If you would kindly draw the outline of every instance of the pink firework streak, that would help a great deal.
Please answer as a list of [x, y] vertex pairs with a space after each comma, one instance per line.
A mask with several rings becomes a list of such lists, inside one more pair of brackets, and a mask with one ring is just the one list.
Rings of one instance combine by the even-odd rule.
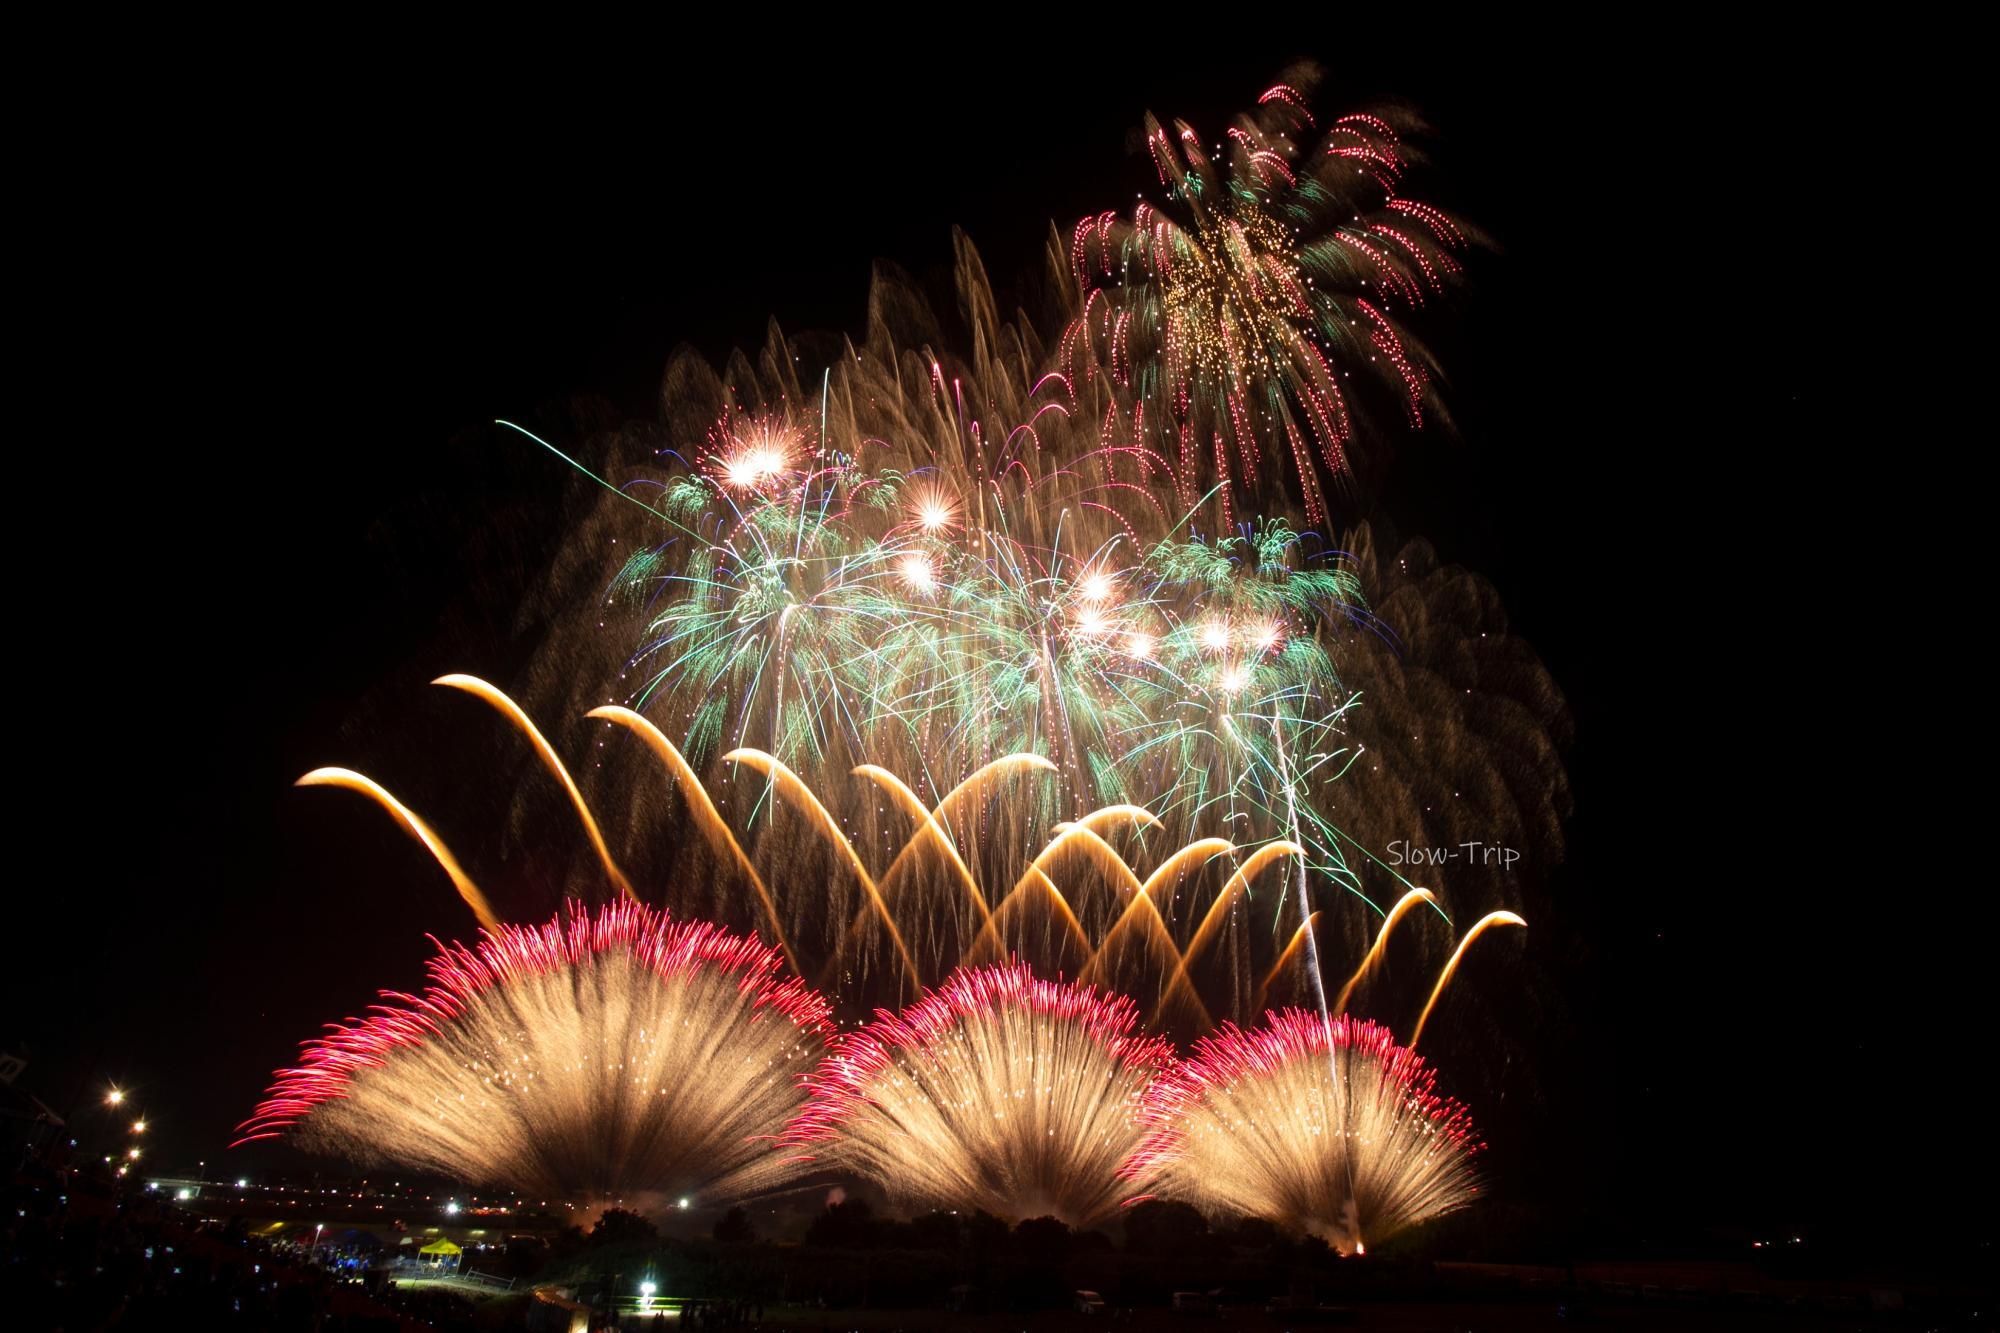
[[899, 1201], [920, 1206], [982, 1209], [1001, 1217], [1055, 1216], [1080, 1227], [1107, 1216], [1138, 1187], [1118, 1170], [1132, 1155], [1145, 1131], [1144, 1094], [1172, 1059], [1167, 1041], [1140, 1033], [1138, 1009], [1129, 999], [1079, 984], [1042, 980], [1018, 963], [958, 971], [925, 998], [896, 1015], [881, 1011], [869, 1025], [847, 1036], [809, 1080], [811, 1099], [784, 1139], [814, 1153], [817, 1160], [868, 1176]]
[[1325, 521], [1325, 486], [1353, 467], [1356, 397], [1388, 388], [1411, 428], [1420, 427], [1434, 398], [1429, 354], [1399, 322], [1459, 278], [1472, 237], [1442, 209], [1400, 195], [1408, 160], [1394, 127], [1376, 115], [1341, 116], [1320, 135], [1299, 88], [1280, 83], [1214, 143], [1177, 121], [1172, 134], [1148, 115], [1148, 141], [1166, 197], [1157, 204], [1140, 202], [1126, 219], [1108, 211], [1078, 221], [1067, 249], [1080, 307], [1060, 341], [1059, 365], [1071, 390], [1097, 376], [1141, 400], [1183, 444], [1213, 442], [1212, 459], [1185, 451], [1174, 484], [1183, 506], [1216, 486], [1224, 527], [1235, 510], [1256, 513], [1286, 492], [1278, 471], [1289, 464], [1309, 525]]
[[477, 1183], [500, 1183], [544, 1197], [606, 1200], [655, 1190], [727, 1198], [765, 1187], [788, 1174], [773, 1141], [805, 1101], [800, 1076], [822, 1055], [832, 1034], [828, 1003], [800, 981], [781, 976], [777, 950], [702, 922], [682, 922], [633, 901], [619, 901], [592, 913], [576, 903], [539, 928], [505, 925], [486, 931], [475, 947], [442, 944], [429, 966], [431, 985], [420, 997], [384, 991], [385, 1004], [305, 1045], [300, 1065], [280, 1072], [269, 1096], [242, 1127], [239, 1143], [291, 1134], [304, 1146], [370, 1163], [398, 1163]]
[[1345, 1253], [1362, 1253], [1367, 1240], [1378, 1240], [1462, 1206], [1478, 1192], [1471, 1159], [1481, 1149], [1465, 1107], [1433, 1092], [1434, 1074], [1414, 1052], [1398, 1046], [1388, 1028], [1342, 1016], [1329, 1022], [1306, 1010], [1269, 1013], [1265, 1025], [1249, 1032], [1230, 1024], [1196, 1043], [1193, 1056], [1154, 1083], [1143, 1112], [1151, 1130], [1123, 1169], [1129, 1179], [1157, 1181], [1156, 1192], [1215, 1211], [1262, 1217], [1320, 1236]]

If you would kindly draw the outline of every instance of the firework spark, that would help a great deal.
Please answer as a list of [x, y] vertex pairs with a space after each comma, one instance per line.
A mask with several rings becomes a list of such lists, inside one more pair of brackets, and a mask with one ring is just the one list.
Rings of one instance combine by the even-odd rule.
[[1152, 1131], [1124, 1169], [1134, 1181], [1157, 1177], [1156, 1192], [1209, 1208], [1271, 1219], [1320, 1236], [1346, 1254], [1464, 1205], [1477, 1191], [1471, 1158], [1481, 1148], [1464, 1107], [1433, 1092], [1434, 1075], [1413, 1052], [1395, 1045], [1391, 1032], [1370, 1022], [1288, 1009], [1268, 1015], [1265, 1026], [1248, 1032], [1229, 1025], [1196, 1043], [1193, 1055], [1155, 1083], [1145, 1105]]
[[1139, 1034], [1137, 1008], [1127, 999], [1085, 986], [1038, 980], [1027, 965], [964, 969], [901, 1014], [884, 1013], [847, 1038], [811, 1078], [812, 1098], [786, 1139], [820, 1161], [870, 1176], [899, 1200], [917, 1205], [981, 1209], [1005, 1217], [1055, 1216], [1077, 1227], [1102, 1219], [1137, 1189], [1117, 1172], [1140, 1142], [1142, 1095], [1170, 1059], [1166, 1042]]
[[1388, 383], [1412, 427], [1435, 405], [1428, 357], [1401, 321], [1459, 274], [1467, 231], [1440, 210], [1402, 194], [1409, 158], [1397, 128], [1379, 114], [1346, 114], [1321, 128], [1306, 110], [1298, 86], [1312, 77], [1303, 70], [1210, 143], [1183, 121], [1169, 129], [1147, 116], [1147, 139], [1166, 199], [1140, 203], [1127, 220], [1111, 212], [1082, 219], [1073, 229], [1069, 257], [1081, 304], [1062, 341], [1063, 386], [1101, 377], [1144, 406], [1157, 428], [1183, 506], [1192, 506], [1214, 486], [1223, 528], [1251, 501], [1278, 498], [1272, 483], [1289, 465], [1309, 524], [1326, 516], [1322, 478], [1347, 472], [1356, 435], [1353, 373]]
[[445, 945], [429, 965], [431, 984], [421, 997], [388, 992], [370, 1016], [306, 1044], [300, 1065], [281, 1071], [267, 1099], [241, 1128], [242, 1142], [290, 1133], [304, 1147], [369, 1163], [395, 1163], [465, 1181], [505, 1184], [542, 1197], [597, 1201], [660, 1190], [712, 1200], [739, 1196], [781, 1182], [789, 1170], [773, 1141], [804, 1102], [798, 1076], [822, 1055], [832, 1031], [827, 1003], [797, 980], [780, 978], [777, 951], [704, 923], [680, 922], [626, 899], [591, 913], [576, 905], [541, 927], [495, 926], [473, 947]]

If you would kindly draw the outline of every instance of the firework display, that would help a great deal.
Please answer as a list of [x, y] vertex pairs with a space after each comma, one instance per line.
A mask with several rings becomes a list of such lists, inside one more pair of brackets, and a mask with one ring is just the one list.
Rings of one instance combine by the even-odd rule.
[[[1124, 221], [1096, 215], [1050, 245], [1050, 284], [1068, 322], [1048, 345], [1028, 318], [1003, 320], [971, 243], [958, 237], [957, 301], [970, 349], [954, 355], [924, 297], [891, 274], [878, 275], [867, 335], [813, 375], [782, 336], [719, 375], [696, 361], [669, 370], [666, 437], [642, 455], [613, 461], [605, 514], [578, 537], [619, 553], [615, 576], [594, 578], [593, 621], [631, 627], [614, 700], [651, 718], [699, 768], [738, 746], [765, 749], [823, 791], [831, 776], [870, 762], [949, 786], [996, 757], [1028, 751], [1052, 760], [1052, 782], [1014, 798], [1046, 821], [1125, 801], [1143, 804], [1185, 841], [1218, 831], [1240, 844], [1284, 835], [1308, 848], [1315, 868], [1337, 871], [1348, 853], [1320, 798], [1355, 756], [1342, 722], [1356, 701], [1331, 651], [1345, 630], [1371, 624], [1353, 562], [1328, 525], [1327, 488], [1347, 473], [1366, 391], [1353, 377], [1384, 379], [1412, 425], [1430, 400], [1424, 355], [1398, 323], [1454, 277], [1469, 233], [1442, 213], [1400, 193], [1408, 158], [1389, 119], [1357, 114], [1319, 128], [1304, 104], [1312, 75], [1295, 72], [1208, 148], [1188, 126], [1148, 123], [1164, 198]], [[551, 678], [573, 682], [578, 645], [565, 641], [543, 664]]]
[[1269, 1015], [1264, 1026], [1248, 1032], [1230, 1025], [1197, 1042], [1192, 1055], [1154, 1085], [1145, 1110], [1154, 1130], [1124, 1169], [1136, 1181], [1157, 1178], [1156, 1191], [1215, 1210], [1265, 1217], [1322, 1237], [1344, 1254], [1363, 1253], [1368, 1239], [1380, 1240], [1466, 1204], [1477, 1190], [1471, 1158], [1480, 1149], [1465, 1108], [1432, 1092], [1434, 1075], [1412, 1051], [1397, 1046], [1390, 1031], [1371, 1022], [1288, 1009]]
[[1102, 1220], [1132, 1193], [1118, 1173], [1140, 1143], [1142, 1096], [1171, 1053], [1167, 1042], [1140, 1034], [1138, 1012], [1129, 1000], [1081, 985], [1048, 982], [1019, 964], [958, 972], [923, 1000], [849, 1035], [811, 1077], [812, 1099], [786, 1139], [824, 1162], [871, 1178], [897, 1199], [919, 1206], [976, 1207], [1006, 1218], [1053, 1216], [1078, 1227]]
[[[1407, 327], [1455, 283], [1475, 233], [1411, 195], [1414, 120], [1384, 112], [1319, 119], [1308, 108], [1313, 72], [1294, 70], [1216, 138], [1147, 120], [1159, 197], [1051, 234], [1047, 293], [1059, 320], [1004, 319], [971, 242], [955, 236], [957, 334], [911, 281], [878, 269], [865, 335], [814, 361], [780, 333], [717, 370], [690, 353], [668, 367], [660, 429], [627, 432], [603, 447], [601, 506], [580, 526], [544, 594], [553, 633], [527, 684], [538, 716], [621, 709], [645, 719], [707, 785], [764, 880], [830, 880], [824, 898], [777, 900], [755, 929], [778, 922], [811, 976], [897, 1002], [958, 964], [1020, 954], [1048, 973], [1083, 966], [1067, 928], [973, 952], [1004, 906], [1050, 896], [1021, 877], [1066, 825], [1118, 806], [1143, 809], [1149, 822], [1098, 832], [1127, 867], [1163, 866], [1177, 850], [1219, 838], [1240, 861], [1283, 843], [1298, 852], [1240, 886], [1223, 863], [1160, 887], [1158, 933], [1140, 908], [1095, 980], [1199, 997], [1187, 1014], [1253, 1018], [1260, 983], [1313, 912], [1340, 945], [1355, 946], [1417, 879], [1384, 856], [1391, 839], [1476, 830], [1559, 849], [1562, 705], [1537, 661], [1460, 579], [1380, 549], [1367, 524], [1334, 526], [1363, 445], [1439, 416], [1426, 355]], [[1040, 868], [1097, 948], [1131, 899], [1108, 855], [1072, 842]], [[639, 841], [687, 808], [652, 784], [625, 783], [623, 826]], [[802, 861], [797, 849], [825, 832], [854, 850]], [[1448, 931], [1410, 936], [1443, 960]], [[1308, 934], [1302, 978], [1312, 977], [1320, 943]], [[875, 772], [908, 784], [885, 799]]]
[[370, 1163], [394, 1163], [469, 1181], [501, 1183], [540, 1197], [601, 1200], [666, 1189], [708, 1200], [769, 1186], [787, 1173], [772, 1143], [802, 1103], [798, 1077], [821, 1055], [831, 1030], [826, 1002], [797, 981], [781, 978], [777, 951], [704, 923], [675, 921], [636, 903], [618, 902], [591, 913], [578, 907], [538, 928], [503, 925], [489, 930], [475, 947], [445, 945], [430, 964], [431, 986], [420, 996], [387, 993], [371, 1015], [307, 1044], [301, 1064], [282, 1072], [269, 1097], [241, 1129], [246, 1141], [292, 1131], [300, 1145]]
[[[668, 367], [660, 428], [632, 431], [590, 466], [516, 426], [604, 488], [546, 585], [548, 634], [525, 684], [536, 717], [593, 720], [598, 774], [581, 784], [523, 705], [473, 675], [437, 680], [499, 712], [534, 752], [537, 802], [559, 785], [588, 843], [562, 892], [605, 904], [522, 927], [421, 817], [367, 776], [325, 767], [300, 780], [365, 794], [428, 850], [485, 930], [475, 946], [441, 945], [429, 986], [311, 1043], [244, 1128], [245, 1140], [288, 1134], [307, 1147], [575, 1200], [657, 1191], [721, 1201], [825, 1171], [867, 1179], [898, 1204], [1093, 1225], [1156, 1193], [1314, 1233], [1347, 1254], [1462, 1205], [1474, 1194], [1472, 1127], [1413, 1051], [1472, 942], [1496, 926], [1524, 926], [1511, 885], [1467, 896], [1476, 924], [1456, 928], [1452, 887], [1389, 860], [1395, 841], [1490, 837], [1561, 853], [1563, 701], [1481, 580], [1342, 512], [1382, 401], [1410, 428], [1440, 415], [1429, 356], [1405, 325], [1461, 274], [1467, 228], [1402, 192], [1412, 161], [1399, 121], [1367, 113], [1316, 121], [1302, 72], [1276, 85], [1217, 139], [1146, 118], [1161, 196], [1050, 235], [1054, 336], [1000, 315], [976, 251], [956, 235], [957, 338], [907, 279], [879, 270], [864, 337], [811, 364], [779, 333], [719, 372], [688, 352]], [[1378, 994], [1395, 946], [1443, 963], [1406, 1046], [1347, 1009]], [[1361, 958], [1341, 987], [1325, 957]], [[836, 1039], [833, 1012], [868, 1021]], [[1201, 1034], [1183, 1063], [1170, 1038]]]

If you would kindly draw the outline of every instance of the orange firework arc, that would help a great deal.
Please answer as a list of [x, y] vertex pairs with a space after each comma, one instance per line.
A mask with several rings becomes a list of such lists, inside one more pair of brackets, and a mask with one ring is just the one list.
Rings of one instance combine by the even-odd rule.
[[921, 987], [921, 977], [913, 958], [878, 887], [852, 846], [823, 804], [802, 779], [780, 760], [764, 751], [746, 747], [734, 750], [722, 756], [724, 762], [742, 763], [764, 774], [781, 793], [791, 796], [812, 815], [814, 825], [822, 830], [844, 854], [845, 859], [874, 906], [894, 946], [910, 984]]
[[449, 674], [434, 680], [433, 684], [464, 691], [488, 702], [510, 720], [529, 740], [544, 763], [563, 785], [611, 881], [627, 899], [637, 901], [637, 894], [615, 862], [598, 826], [575, 782], [550, 743], [516, 702], [497, 687], [479, 677], [463, 674]]
[[1442, 970], [1412, 1034], [1408, 1049], [1414, 1051], [1432, 1012], [1471, 944], [1489, 928], [1506, 925], [1526, 928], [1527, 922], [1521, 917], [1509, 911], [1494, 911], [1481, 918], [1465, 935]]
[[1254, 1007], [1263, 1009], [1270, 987], [1283, 972], [1302, 954], [1308, 933], [1316, 928], [1323, 915], [1322, 911], [1314, 910], [1294, 932], [1289, 941], [1260, 983]]
[[865, 764], [854, 768], [853, 773], [875, 782], [917, 820], [917, 830], [894, 859], [881, 881], [885, 891], [903, 865], [907, 864], [906, 853], [927, 835], [943, 854], [985, 922], [992, 918], [984, 897], [952, 838], [940, 823], [933, 811], [926, 809], [913, 791], [898, 777], [879, 765]]
[[[1088, 934], [1055, 883], [1037, 867], [1031, 866], [1017, 888], [1038, 889], [1045, 900], [1051, 903], [1071, 938], [1075, 941], [1086, 964], [1094, 953]], [[976, 940], [965, 961], [968, 966], [982, 961], [988, 956], [983, 951], [990, 943], [993, 961], [1004, 961], [1007, 951], [1001, 931], [1011, 915], [1019, 915], [1033, 899], [1011, 891], [995, 910], [980, 938]]]
[[721, 816], [709, 794], [678, 748], [650, 721], [634, 711], [613, 704], [592, 709], [585, 716], [614, 722], [636, 733], [662, 761], [675, 785], [684, 793], [706, 839], [719, 850], [726, 850], [753, 887], [788, 964], [796, 974], [800, 969], [770, 893], [742, 847]]
[[1349, 998], [1356, 987], [1372, 970], [1379, 961], [1392, 930], [1405, 913], [1421, 901], [1435, 905], [1435, 896], [1426, 888], [1413, 888], [1402, 896], [1385, 917], [1372, 946], [1340, 992], [1331, 1010], [1335, 1015], [1345, 1012]]
[[1282, 839], [1262, 846], [1236, 870], [1209, 908], [1180, 957], [1168, 986], [1170, 996], [1177, 989], [1185, 991], [1193, 999], [1192, 983], [1188, 977], [1189, 967], [1210, 939], [1227, 910], [1237, 897], [1246, 892], [1251, 881], [1263, 867], [1285, 856], [1305, 857], [1305, 850], [1298, 845]]
[[439, 836], [418, 816], [372, 779], [353, 770], [335, 767], [324, 767], [307, 772], [293, 784], [300, 787], [331, 786], [355, 791], [372, 799], [428, 850], [447, 875], [482, 926], [495, 927], [501, 924], [483, 893], [460, 865]]

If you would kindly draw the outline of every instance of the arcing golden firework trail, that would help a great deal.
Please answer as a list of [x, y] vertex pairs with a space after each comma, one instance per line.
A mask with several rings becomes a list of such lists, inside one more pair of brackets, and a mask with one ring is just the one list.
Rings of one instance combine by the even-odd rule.
[[[1300, 845], [1279, 839], [1248, 850], [1219, 838], [1199, 839], [1161, 858], [1144, 879], [1102, 833], [1140, 835], [1160, 822], [1140, 805], [1111, 806], [1054, 826], [1053, 836], [1006, 891], [992, 897], [972, 867], [996, 864], [973, 841], [991, 807], [968, 807], [967, 797], [995, 798], [1008, 780], [1050, 769], [1037, 755], [1012, 755], [991, 761], [928, 808], [895, 774], [872, 764], [857, 770], [854, 783], [890, 793], [906, 812], [905, 839], [878, 877], [821, 797], [774, 757], [750, 748], [727, 757], [772, 782], [767, 797], [802, 810], [804, 841], [824, 847], [861, 892], [852, 920], [828, 934], [824, 950], [803, 950], [787, 923], [820, 914], [833, 899], [824, 880], [809, 880], [814, 892], [774, 895], [744, 846], [675, 746], [639, 715], [615, 706], [590, 713], [630, 728], [660, 757], [708, 846], [724, 858], [722, 877], [702, 876], [672, 909], [706, 917], [736, 907], [730, 886], [749, 889], [759, 910], [735, 913], [769, 934], [795, 971], [803, 953], [836, 994], [865, 1008], [868, 958], [886, 950], [894, 999], [906, 999], [960, 965], [1015, 957], [1120, 990], [1140, 1001], [1149, 1025], [1209, 1028], [1218, 1013], [1261, 1007], [1272, 986], [1304, 963], [1302, 926], [1251, 995], [1250, 977], [1218, 943], [1256, 918], [1253, 888], [1264, 868], [1303, 854]], [[367, 794], [430, 851], [484, 926], [499, 924], [485, 895], [429, 825], [373, 780], [350, 770], [326, 767], [304, 775], [298, 785], [343, 787]], [[451, 676], [444, 681], [488, 700], [533, 742], [541, 763], [559, 778], [597, 852], [607, 879], [629, 902], [637, 892], [612, 860], [598, 824], [563, 763], [523, 710], [495, 686], [472, 676]], [[1372, 946], [1332, 1007], [1336, 1013], [1380, 958], [1393, 927], [1418, 903], [1437, 905], [1430, 890], [1412, 889], [1386, 915]], [[1468, 945], [1491, 924], [1526, 924], [1504, 911], [1481, 918], [1444, 967], [1416, 1029], [1419, 1034]], [[1199, 887], [1204, 875], [1220, 886], [1211, 894]]]
[[288, 1132], [303, 1146], [368, 1163], [394, 1163], [468, 1182], [503, 1184], [542, 1198], [595, 1202], [658, 1190], [709, 1200], [733, 1198], [780, 1183], [792, 1170], [772, 1147], [804, 1101], [799, 1077], [819, 1059], [831, 1034], [827, 1003], [796, 980], [782, 979], [777, 951], [700, 922], [677, 922], [626, 899], [589, 913], [578, 907], [538, 928], [502, 926], [488, 930], [476, 947], [448, 946], [430, 963], [431, 985], [421, 997], [388, 993], [370, 1017], [307, 1043], [301, 1065], [281, 1072], [267, 1100], [242, 1128], [243, 1142]]
[[1488, 914], [1475, 923], [1458, 944], [1436, 982], [1412, 1034], [1410, 1045], [1414, 1049], [1433, 1010], [1470, 946], [1479, 936], [1492, 927], [1507, 925], [1525, 927], [1528, 923], [1516, 914], [1504, 911], [1497, 911]]
[[1135, 1182], [1156, 1180], [1155, 1191], [1214, 1211], [1266, 1218], [1317, 1235], [1347, 1254], [1468, 1203], [1477, 1189], [1471, 1158], [1480, 1149], [1465, 1108], [1432, 1092], [1433, 1076], [1414, 1053], [1396, 1046], [1390, 1032], [1371, 1023], [1289, 1009], [1269, 1016], [1265, 1025], [1248, 1033], [1231, 1025], [1196, 1043], [1193, 1055], [1155, 1084], [1145, 1106], [1152, 1132], [1124, 1169]]
[[820, 1163], [859, 1172], [899, 1200], [918, 1206], [982, 1209], [997, 1216], [1020, 1219], [1049, 1215], [1081, 1227], [1103, 1219], [1134, 1191], [1118, 1173], [1140, 1143], [1142, 1095], [1171, 1057], [1167, 1042], [1140, 1035], [1138, 1010], [1128, 1000], [1081, 985], [1039, 981], [1025, 965], [960, 971], [920, 1002], [849, 1035], [810, 1079], [813, 1098], [785, 1140]]

